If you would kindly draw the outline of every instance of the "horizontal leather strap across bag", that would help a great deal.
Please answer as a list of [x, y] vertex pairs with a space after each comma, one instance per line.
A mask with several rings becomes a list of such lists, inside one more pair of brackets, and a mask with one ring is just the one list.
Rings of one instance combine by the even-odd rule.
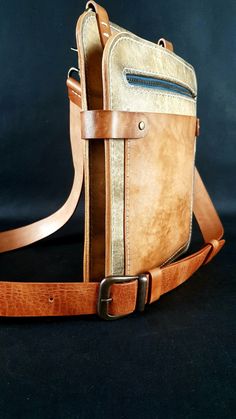
[[[172, 44], [162, 37], [156, 44], [143, 39], [110, 22], [106, 11], [93, 1], [88, 1], [85, 12], [79, 18], [76, 29], [79, 69], [79, 77], [72, 77], [77, 68], [69, 69], [67, 82], [70, 106], [70, 131], [74, 170], [73, 186], [66, 202], [57, 212], [32, 224], [0, 233], [0, 252], [5, 252], [31, 244], [55, 232], [67, 222], [75, 210], [79, 200], [83, 181], [85, 189], [85, 232], [83, 278], [78, 278], [78, 282], [40, 282], [0, 282], [0, 316], [60, 316], [98, 313], [103, 319], [116, 319], [138, 310], [143, 311], [146, 305], [157, 301], [161, 295], [168, 292], [184, 282], [199, 268], [210, 261], [224, 245], [222, 224], [195, 166], [196, 139], [199, 134], [199, 121], [196, 115], [197, 85], [195, 72], [192, 66], [174, 53]], [[183, 256], [190, 244], [193, 212], [201, 231], [204, 243], [198, 251], [188, 256]]]

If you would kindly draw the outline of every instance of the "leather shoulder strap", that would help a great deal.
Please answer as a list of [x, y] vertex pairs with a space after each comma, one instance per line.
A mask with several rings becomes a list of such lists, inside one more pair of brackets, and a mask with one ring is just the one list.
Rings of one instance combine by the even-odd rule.
[[222, 239], [224, 233], [223, 226], [205, 187], [199, 174], [196, 168], [195, 173], [194, 204], [194, 214], [200, 228], [205, 243], [200, 250], [176, 262], [171, 263], [168, 265], [161, 268], [157, 267], [156, 269], [150, 270], [150, 303], [158, 300], [161, 295], [175, 288], [184, 282], [199, 269], [201, 265], [208, 263], [221, 249], [226, 241]]
[[[54, 316], [88, 314], [97, 313], [97, 303], [99, 295], [100, 283], [96, 282], [85, 283], [81, 282], [75, 283], [66, 282], [62, 283], [39, 283], [11, 282], [1, 281], [0, 286], [0, 316]], [[202, 264], [206, 264], [217, 254], [224, 244], [223, 235], [223, 227], [199, 174], [196, 169], [195, 179], [194, 213], [203, 236], [205, 244], [199, 251], [178, 261], [163, 267], [150, 270], [147, 274], [148, 284], [148, 291], [146, 295], [146, 303], [151, 303], [155, 301], [163, 294], [173, 289], [190, 277]], [[55, 213], [48, 217], [27, 226], [1, 233], [0, 238], [0, 251], [12, 250], [34, 242], [54, 232], [64, 225], [74, 212], [80, 196], [83, 177], [83, 141], [81, 141], [79, 87], [74, 82], [68, 84], [70, 101], [70, 122], [71, 144], [75, 174], [72, 190], [66, 203]], [[133, 281], [126, 283], [112, 284], [111, 289], [112, 298], [109, 298], [109, 312], [118, 315], [123, 315], [133, 312], [136, 306], [138, 292], [136, 276]]]
[[83, 180], [83, 141], [77, 141], [80, 137], [80, 122], [81, 100], [81, 93], [80, 84], [75, 80], [71, 78], [67, 79], [68, 92], [70, 100], [70, 136], [74, 170], [74, 178], [72, 188], [68, 198], [61, 208], [51, 215], [32, 224], [0, 233], [0, 253], [5, 252], [26, 246], [44, 238], [55, 232], [63, 226], [70, 218], [73, 214], [79, 201]]

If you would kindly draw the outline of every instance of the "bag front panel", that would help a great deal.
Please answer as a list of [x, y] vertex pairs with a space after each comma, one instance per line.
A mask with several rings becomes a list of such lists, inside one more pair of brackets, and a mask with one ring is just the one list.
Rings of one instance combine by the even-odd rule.
[[133, 274], [147, 270], [165, 263], [188, 248], [191, 233], [194, 158], [195, 154], [196, 79], [193, 68], [179, 57], [163, 48], [128, 33], [121, 33], [108, 41], [103, 56], [103, 72], [104, 104], [106, 109], [154, 112], [195, 117], [189, 122], [188, 118], [166, 119], [166, 126], [157, 127], [145, 141], [110, 140], [106, 141], [106, 198], [107, 202], [106, 217], [107, 236], [106, 241], [106, 274]]

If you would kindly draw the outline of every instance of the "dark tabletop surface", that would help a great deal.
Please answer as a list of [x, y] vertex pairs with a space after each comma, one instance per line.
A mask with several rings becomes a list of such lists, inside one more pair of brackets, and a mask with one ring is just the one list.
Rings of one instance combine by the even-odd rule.
[[[152, 305], [142, 314], [136, 313], [122, 320], [114, 322], [101, 321], [96, 316], [72, 318], [36, 319], [0, 319], [0, 419], [166, 419], [229, 419], [236, 417], [235, 400], [235, 309], [236, 223], [233, 217], [224, 217], [227, 244], [213, 262], [203, 267], [187, 282]], [[84, 10], [85, 0], [32, 1], [0, 0], [0, 65], [1, 69], [0, 86], [0, 188], [1, 192], [0, 217], [2, 229], [24, 224], [47, 215], [56, 210], [67, 196], [72, 179], [72, 167], [68, 134], [68, 107], [65, 82], [68, 67], [76, 65], [76, 55], [69, 50], [75, 46], [75, 26], [77, 18]], [[161, 35], [174, 42], [175, 52], [195, 67], [199, 86], [198, 116], [201, 120], [201, 135], [198, 140], [197, 165], [217, 208], [223, 214], [236, 214], [235, 193], [235, 107], [236, 40], [235, 29], [236, 2], [215, 0], [162, 1], [144, 0], [101, 0], [102, 5], [108, 9], [111, 20], [142, 37], [155, 42]], [[75, 280], [81, 279], [82, 255], [82, 211], [80, 205], [78, 214], [56, 235], [36, 245], [0, 256], [0, 280], [40, 281]]]
[[[1, 319], [0, 336], [0, 418], [43, 418], [158, 418], [235, 418], [234, 402], [235, 398], [234, 352], [235, 332], [234, 310], [235, 278], [235, 232], [232, 218], [225, 218], [227, 245], [214, 261], [200, 270], [187, 282], [147, 308], [143, 314], [136, 313], [120, 321], [110, 322], [99, 320], [96, 316], [46, 319]], [[49, 239], [31, 247], [1, 256], [2, 266], [1, 279], [38, 280], [76, 280], [81, 269], [82, 237], [70, 235], [70, 224], [53, 238]]]

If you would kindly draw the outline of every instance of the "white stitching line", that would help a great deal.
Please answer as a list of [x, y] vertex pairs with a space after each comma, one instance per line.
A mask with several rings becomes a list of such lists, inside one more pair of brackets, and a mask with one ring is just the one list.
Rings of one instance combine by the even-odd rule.
[[[86, 265], [86, 276], [88, 277], [90, 274], [90, 236], [90, 218], [89, 211], [85, 218], [85, 238], [84, 247], [85, 245], [84, 253], [86, 257], [84, 261], [84, 268]], [[86, 44], [86, 40], [84, 34], [87, 27], [88, 23], [91, 19], [91, 16], [89, 17], [86, 16], [84, 20], [83, 25], [81, 29], [81, 40], [84, 47], [84, 59], [85, 73], [86, 71], [86, 50], [85, 46]], [[88, 164], [88, 149], [86, 146], [84, 149], [84, 156], [86, 163], [85, 174], [85, 178], [84, 182], [85, 182], [87, 186], [89, 182], [88, 179], [89, 176], [87, 168]], [[88, 198], [88, 200], [90, 200], [89, 195], [89, 190], [88, 185], [85, 190], [85, 193]], [[86, 90], [89, 95], [89, 93], [87, 90], [87, 83], [86, 85]], [[86, 101], [87, 103], [87, 99], [86, 97]], [[88, 230], [88, 235], [87, 233]]]
[[[87, 238], [85, 243], [86, 245], [86, 252], [87, 258], [86, 256], [87, 273], [90, 277], [91, 270], [90, 269], [91, 264], [90, 263], [91, 251], [90, 253], [91, 245], [90, 234], [92, 235], [91, 229], [90, 218], [90, 211], [88, 211], [88, 215], [86, 215], [88, 226], [88, 233]], [[91, 19], [91, 17], [86, 17], [84, 23], [83, 22], [82, 35], [82, 43], [84, 47], [84, 59], [85, 75], [87, 72], [87, 38], [85, 34], [87, 30], [88, 23]], [[87, 184], [88, 196], [90, 195], [89, 178], [89, 168], [88, 171], [86, 169], [87, 175]], [[88, 159], [89, 151], [88, 147], [85, 147], [86, 159]], [[87, 82], [86, 84], [86, 91], [89, 96], [89, 88]], [[88, 101], [86, 97], [86, 103], [88, 106]], [[88, 160], [87, 161], [87, 166], [89, 166], [89, 164]], [[90, 205], [90, 196], [89, 198], [89, 207]]]
[[[127, 181], [127, 210], [126, 214], [127, 232], [127, 250], [128, 268], [128, 272], [130, 268], [130, 255], [129, 236], [128, 232], [129, 226], [129, 207], [130, 203], [129, 190], [129, 181]], [[195, 81], [195, 74], [193, 68], [189, 65], [183, 60], [178, 58], [173, 52], [171, 53], [167, 50], [163, 49], [163, 47], [158, 46], [151, 46], [146, 44], [147, 47], [154, 50], [161, 48], [160, 52], [167, 54], [188, 68], [193, 73]], [[187, 246], [188, 248], [192, 232], [192, 216], [191, 216], [193, 208], [193, 191], [192, 194], [191, 206], [190, 217], [190, 228], [188, 241], [181, 247], [170, 257], [160, 266], [162, 266], [172, 259], [177, 254], [183, 249]], [[145, 40], [143, 43], [128, 37], [122, 37], [117, 40], [115, 44], [111, 47], [109, 60], [110, 62], [113, 54], [114, 48], [119, 41], [126, 39], [131, 40], [144, 46]], [[130, 164], [130, 140], [127, 141], [128, 145], [127, 174], [128, 180], [130, 176], [129, 170]], [[111, 70], [111, 66], [109, 66], [110, 87], [111, 93], [111, 107], [113, 98], [112, 91], [112, 79], [110, 76]], [[132, 89], [134, 93], [146, 93], [145, 89], [140, 88], [139, 90], [134, 88]], [[89, 21], [95, 19], [95, 16], [89, 16], [86, 20], [84, 27], [87, 26]], [[114, 160], [113, 154], [114, 152], [114, 144], [112, 141], [111, 146], [112, 146], [111, 158], [112, 164]], [[158, 93], [158, 96], [168, 96], [176, 98], [176, 95], [168, 94], [164, 94]], [[146, 74], [157, 74], [163, 76], [162, 74], [157, 72], [145, 71]], [[193, 102], [196, 102], [196, 99], [185, 98], [181, 98], [181, 99]], [[110, 27], [119, 33], [119, 29], [110, 24]], [[139, 70], [134, 69], [130, 68], [129, 71], [135, 71], [139, 72]], [[112, 188], [112, 200], [114, 197], [114, 189]], [[125, 77], [125, 82], [132, 88], [134, 86], [130, 86]], [[193, 166], [193, 178], [194, 176], [194, 171], [195, 163]], [[112, 263], [113, 264], [113, 257], [111, 258]], [[186, 87], [190, 87], [187, 83]], [[192, 184], [194, 187], [194, 183], [192, 180]], [[112, 246], [112, 240], [111, 242], [111, 248]], [[112, 265], [112, 270], [114, 266]], [[182, 84], [186, 83], [181, 82]], [[113, 247], [111, 250], [113, 251]], [[179, 81], [178, 79], [175, 80]], [[112, 216], [113, 219], [113, 213]]]
[[72, 93], [80, 98], [81, 98], [81, 95], [80, 95], [76, 92], [73, 90], [71, 90]]
[[[128, 140], [127, 143], [127, 173], [126, 177], [127, 181], [127, 184], [125, 184], [124, 189], [126, 188], [126, 201], [124, 207], [125, 208], [126, 207], [126, 231], [127, 251], [127, 272], [125, 273], [129, 274], [130, 270], [130, 238], [129, 227], [130, 207], [130, 140]], [[125, 262], [126, 264], [126, 259]]]
[[[95, 21], [96, 19], [95, 15], [89, 15], [91, 16], [86, 16], [83, 24], [82, 39], [84, 46], [87, 46], [87, 37], [83, 35], [87, 30], [87, 26], [89, 25], [90, 21]], [[111, 160], [112, 164], [114, 160], [113, 156], [114, 154], [114, 144], [111, 140]], [[87, 48], [84, 48], [85, 56], [85, 68], [87, 72], [87, 56], [86, 52]], [[117, 28], [112, 25], [109, 26], [116, 32], [121, 32]], [[112, 200], [114, 200], [114, 190], [112, 186], [111, 188]], [[113, 273], [113, 257], [111, 257], [111, 269]], [[113, 254], [113, 242], [111, 239], [111, 254]], [[87, 95], [90, 96], [89, 86], [87, 86]], [[111, 84], [111, 104], [112, 102], [112, 82]], [[112, 222], [112, 226], [114, 217], [113, 212], [111, 216]], [[92, 231], [90, 232], [91, 236], [93, 235]], [[90, 244], [89, 242], [89, 246], [90, 248]]]
[[[173, 58], [174, 58], [180, 62], [184, 65], [189, 69], [191, 70], [194, 76], [194, 80], [196, 85], [196, 91], [197, 89], [197, 82], [194, 68], [191, 64], [187, 62], [182, 58], [177, 55], [174, 51], [171, 51], [157, 44], [154, 46], [149, 45], [147, 46], [157, 49], [155, 50], [159, 50], [163, 53], [168, 55]], [[138, 36], [134, 34], [126, 29], [117, 27], [112, 25], [110, 21], [110, 27], [116, 32], [120, 33], [124, 32], [134, 36], [136, 37]], [[145, 40], [141, 38], [139, 38], [143, 41], [139, 43], [143, 44], [142, 45], [145, 43], [150, 45], [151, 41]]]
[[[96, 17], [93, 15], [87, 17], [85, 22], [84, 23], [84, 31], [86, 30], [88, 25], [91, 20], [94, 21], [96, 20]], [[111, 140], [110, 144], [111, 144], [111, 166], [113, 169], [114, 157], [114, 141]], [[113, 251], [114, 247], [113, 244], [113, 240], [111, 240], [111, 256], [112, 254], [111, 261], [111, 272], [113, 273], [114, 264], [113, 263]], [[110, 104], [112, 109], [112, 101], [113, 97], [112, 92], [112, 79], [110, 76], [110, 83], [111, 99], [111, 103]], [[114, 190], [112, 182], [111, 183], [111, 193], [112, 203], [114, 200]], [[111, 222], [113, 231], [114, 231], [113, 227], [114, 221], [114, 215], [112, 211], [111, 213]], [[118, 31], [120, 31], [118, 29], [111, 25], [109, 26], [117, 32]], [[87, 94], [90, 95], [89, 90], [87, 87]], [[85, 61], [85, 66], [86, 64], [86, 59]]]
[[126, 40], [131, 43], [132, 42], [137, 43], [137, 44], [142, 46], [153, 50], [156, 52], [158, 51], [162, 54], [166, 55], [166, 54], [171, 58], [180, 63], [185, 67], [193, 74], [195, 80], [195, 73], [193, 68], [190, 64], [183, 60], [175, 54], [171, 53], [167, 50], [164, 48], [157, 45], [150, 45], [150, 42], [145, 40], [140, 41], [132, 37], [128, 37], [126, 34], [128, 33], [124, 31], [125, 36], [123, 36], [123, 31], [119, 33], [121, 34], [121, 35], [111, 47], [110, 52], [111, 56], [114, 49], [116, 45], [120, 42], [124, 40]]
[[[90, 16], [86, 17], [83, 25], [82, 38], [82, 39], [84, 46], [84, 56], [85, 68], [87, 74], [87, 44], [88, 46], [87, 40], [87, 36], [85, 36], [85, 34], [87, 30], [88, 23], [96, 17], [93, 16]], [[90, 97], [89, 87], [86, 83], [86, 87], [87, 93]]]
[[[128, 261], [127, 261], [128, 272], [130, 268], [130, 244], [128, 231], [129, 229], [129, 207], [130, 203], [129, 188], [129, 181], [127, 181], [127, 210], [126, 214], [127, 232], [127, 257]], [[189, 246], [192, 230], [192, 217], [190, 217], [190, 230], [189, 237], [188, 241], [180, 248], [169, 258], [160, 266], [162, 266], [170, 260], [184, 248], [186, 247], [186, 243]], [[128, 148], [127, 171], [127, 177], [129, 180], [130, 174], [129, 175], [130, 168], [130, 141], [128, 139]], [[114, 142], [111, 143], [112, 149], [111, 156], [112, 164], [114, 161]], [[96, 18], [93, 16], [89, 16], [84, 24], [84, 28], [87, 25], [89, 21]], [[112, 92], [112, 78], [110, 77], [111, 101], [111, 107], [112, 105], [112, 101], [113, 97]], [[144, 89], [133, 89], [133, 92], [141, 93], [146, 93]], [[109, 59], [111, 60], [113, 54], [113, 50], [116, 44], [114, 44], [111, 49]], [[192, 192], [191, 209], [191, 213], [192, 215], [193, 199], [193, 194]], [[182, 99], [193, 102], [195, 101], [194, 99], [182, 98]], [[163, 49], [164, 50], [160, 50], [167, 53], [173, 57], [173, 55]], [[166, 94], [166, 95], [176, 98], [176, 95]], [[114, 189], [112, 188], [112, 200], [114, 197]], [[159, 73], [145, 71], [146, 73], [155, 74]], [[119, 30], [111, 25], [110, 25], [115, 31]], [[113, 268], [113, 258], [111, 258], [112, 270]], [[158, 93], [159, 96], [165, 96], [165, 94]], [[187, 66], [182, 60], [177, 60], [182, 63]], [[150, 48], [156, 49], [156, 47], [147, 46]], [[111, 247], [113, 252], [112, 242], [111, 240]], [[110, 69], [109, 73], [111, 73], [111, 65]], [[177, 58], [174, 55], [175, 60]], [[125, 78], [126, 83], [128, 83]], [[125, 39], [124, 38], [119, 39]], [[112, 216], [113, 219], [113, 213]], [[85, 62], [86, 64], [86, 59]], [[194, 174], [194, 169], [193, 172]]]
[[182, 246], [176, 251], [167, 259], [160, 265], [160, 267], [164, 266], [164, 265], [172, 260], [176, 255], [180, 256], [183, 252], [188, 250], [189, 247], [192, 234], [192, 229], [193, 209], [193, 203], [194, 185], [194, 181], [195, 165], [196, 145], [196, 138], [195, 136], [194, 145], [194, 153], [193, 157], [194, 157], [193, 161], [192, 180], [192, 190], [190, 206], [190, 216], [189, 229], [189, 233], [188, 238], [184, 245]]
[[[131, 40], [134, 42], [138, 43], [143, 46], [147, 46], [149, 48], [154, 50], [159, 51], [163, 54], [166, 54], [173, 58], [177, 61], [179, 62], [187, 68], [193, 73], [195, 81], [196, 81], [195, 72], [193, 66], [185, 61], [185, 60], [175, 54], [175, 53], [168, 50], [158, 45], [148, 45], [152, 42], [143, 39], [140, 41], [137, 40], [132, 38], [128, 38], [127, 36], [125, 37], [119, 38], [116, 42], [112, 47], [110, 53], [112, 53], [112, 50], [115, 46], [118, 41], [125, 39]], [[136, 35], [125, 29], [121, 28], [120, 29], [114, 26], [113, 26], [110, 21], [110, 26], [115, 32], [120, 33], [129, 33], [133, 35], [133, 36], [137, 36]], [[88, 20], [96, 19], [97, 18], [93, 15], [87, 17], [85, 24], [87, 25]]]
[[[114, 143], [111, 139], [111, 173], [113, 177], [113, 172], [114, 154]], [[114, 273], [113, 270], [114, 265], [113, 262], [113, 248], [114, 250], [113, 242], [113, 236], [111, 241], [110, 240], [111, 248], [111, 271], [112, 275]], [[112, 195], [111, 203], [111, 207], [113, 210], [114, 200], [114, 188], [113, 181], [110, 182], [111, 188], [111, 197]], [[111, 217], [112, 225], [111, 223], [112, 229], [112, 233], [115, 233], [114, 232], [113, 223], [114, 225], [114, 213], [112, 209], [111, 212]], [[111, 94], [111, 109], [112, 107], [112, 92]], [[111, 87], [111, 93], [112, 91], [112, 85]], [[115, 235], [113, 234], [112, 234], [112, 236]]]
[[[128, 243], [127, 248], [128, 272], [130, 268], [130, 250], [128, 228], [129, 230], [129, 207], [130, 203], [129, 190], [129, 181], [127, 181], [127, 210], [126, 214], [127, 232], [127, 239]], [[161, 265], [162, 266], [167, 263], [177, 254], [183, 249], [187, 246], [188, 248], [190, 240], [192, 231], [192, 215], [191, 217], [193, 206], [193, 192], [192, 194], [191, 206], [190, 219], [190, 228], [188, 241]], [[186, 64], [183, 60], [177, 58], [175, 54], [171, 53], [164, 49], [162, 49], [161, 52], [166, 53], [180, 62], [188, 68], [194, 73], [191, 66]], [[127, 141], [128, 144], [127, 175], [128, 180], [130, 176], [129, 172], [130, 162], [130, 140]], [[111, 61], [112, 56], [115, 45], [117, 44], [119, 40], [126, 39], [122, 36], [112, 47], [110, 53], [109, 61]], [[84, 24], [84, 28], [87, 25], [89, 21], [95, 19], [95, 16], [89, 16]], [[111, 107], [112, 105], [112, 98], [113, 100], [112, 91], [112, 79], [109, 74], [110, 79], [111, 99]], [[111, 159], [113, 164], [114, 142], [111, 143], [112, 148]], [[142, 93], [147, 93], [141, 89], [138, 90], [133, 88], [133, 92]], [[156, 50], [163, 47], [151, 47], [150, 45], [146, 45], [150, 48]], [[195, 102], [195, 99], [181, 98], [184, 100]], [[158, 73], [146, 71], [147, 74], [162, 74]], [[109, 26], [116, 31], [119, 32], [119, 30], [111, 25]], [[132, 39], [132, 41], [136, 42], [142, 45], [145, 44]], [[168, 96], [176, 98], [176, 95], [166, 94]], [[114, 191], [112, 187], [112, 200], [114, 197]], [[165, 96], [165, 94], [158, 93], [159, 96]], [[195, 163], [193, 166], [193, 178], [194, 176], [194, 171]], [[134, 69], [130, 68], [131, 71], [139, 71]], [[109, 73], [111, 73], [111, 65], [110, 67]], [[113, 257], [111, 258], [112, 263], [113, 264]], [[195, 182], [192, 182], [193, 187]], [[126, 37], [129, 41], [131, 39]], [[125, 80], [128, 84], [126, 77]], [[114, 268], [112, 264], [112, 269]], [[112, 247], [112, 240], [111, 245]], [[195, 79], [195, 73], [194, 76]]]
[[[89, 232], [88, 237], [86, 241], [87, 246], [87, 250], [86, 253], [90, 255], [89, 256], [87, 263], [89, 274], [90, 275], [92, 270], [91, 265], [91, 260], [94, 250], [93, 251], [93, 246], [91, 245], [94, 234], [93, 224], [90, 223], [91, 219], [93, 219], [93, 207], [92, 205], [91, 215], [89, 210], [89, 215], [86, 217], [88, 218], [89, 226], [88, 228]], [[95, 19], [95, 16], [91, 15], [92, 16], [86, 16], [84, 21], [83, 24], [82, 37], [82, 41], [84, 48], [84, 56], [85, 74], [87, 74], [88, 70], [87, 56], [88, 42], [88, 36], [84, 36], [88, 30], [87, 28], [90, 21]], [[90, 190], [94, 187], [92, 183], [90, 188], [90, 183], [89, 179], [91, 174], [87, 174], [87, 182], [89, 191], [89, 195], [90, 195]], [[86, 83], [86, 88], [87, 96], [90, 97], [91, 95], [90, 91], [90, 87], [88, 83]], [[88, 164], [92, 167], [93, 162], [91, 158], [91, 160]], [[93, 200], [89, 197], [89, 208], [90, 206], [90, 202]], [[89, 146], [87, 151], [88, 157], [89, 159]], [[87, 106], [88, 105], [88, 101], [86, 97]]]
[[[184, 60], [179, 59], [176, 55], [172, 53], [170, 54], [168, 50], [166, 50], [162, 47], [158, 46], [154, 46], [148, 45], [145, 41], [141, 42], [134, 39], [126, 36], [121, 36], [111, 47], [109, 57], [109, 77], [110, 81], [111, 103], [112, 107], [113, 91], [111, 72], [111, 66], [112, 68], [111, 62], [114, 52], [116, 45], [121, 41], [126, 39], [129, 43], [134, 42], [143, 46], [144, 45], [150, 49], [157, 51], [157, 49], [160, 49], [161, 54], [167, 54], [179, 62], [189, 70], [193, 73], [194, 79], [196, 84], [195, 73], [192, 66], [188, 65]], [[129, 194], [129, 169], [130, 149], [130, 145], [128, 140], [127, 149], [128, 147], [127, 178], [127, 183], [126, 187], [127, 191], [126, 221], [126, 230], [127, 252], [127, 267], [129, 272], [130, 266], [130, 262], [129, 227], [129, 201], [130, 203]], [[186, 242], [183, 247], [182, 246], [169, 258], [164, 262], [166, 263], [184, 248], [186, 247]], [[141, 89], [133, 89], [133, 92], [142, 93], [146, 93], [145, 89], [139, 88]], [[186, 100], [196, 104], [196, 99], [185, 98], [181, 98], [182, 100]], [[192, 224], [192, 219], [190, 215], [190, 228], [189, 235], [191, 238]], [[160, 94], [159, 92], [159, 96], [168, 96], [176, 98], [176, 95], [166, 94]], [[114, 145], [112, 141], [112, 146], [111, 161], [113, 164], [113, 159]], [[191, 214], [192, 212], [192, 205], [193, 197], [191, 203]], [[187, 244], [189, 245], [190, 238], [188, 238]]]
[[[129, 196], [129, 163], [127, 163], [127, 183], [126, 187], [127, 193], [127, 198], [126, 203], [127, 201], [126, 212], [126, 230], [127, 252], [127, 261], [128, 274], [130, 267], [130, 252], [129, 229], [129, 205], [130, 201]], [[115, 50], [115, 46], [122, 40], [128, 40], [128, 42], [135, 42], [142, 45], [144, 44], [131, 38], [122, 36], [111, 46], [109, 57], [109, 77], [110, 81], [111, 103], [111, 107], [112, 105], [113, 94], [112, 85], [111, 69], [112, 67], [112, 58]], [[184, 248], [186, 247], [186, 243], [182, 246], [169, 258], [164, 262], [166, 263]], [[176, 58], [178, 57], [171, 55], [175, 59], [180, 62], [192, 71], [195, 78], [195, 75], [192, 69], [186, 65], [186, 63], [181, 61]], [[130, 145], [128, 140], [127, 149], [128, 147], [128, 162], [130, 157]], [[193, 99], [183, 98], [182, 99], [190, 101], [193, 103], [197, 102]], [[148, 45], [146, 46], [151, 49], [156, 50], [156, 47]], [[140, 92], [141, 89], [138, 90], [133, 88], [133, 92], [141, 93]], [[192, 227], [191, 216], [190, 218], [190, 236]], [[172, 95], [168, 94], [168, 96], [175, 97], [176, 99], [176, 95]], [[112, 155], [114, 150], [112, 142]], [[111, 160], [113, 164], [113, 156], [111, 156]], [[164, 49], [160, 52], [166, 52]], [[144, 91], [146, 93], [145, 88]], [[192, 208], [192, 201], [191, 206]], [[158, 47], [161, 48], [163, 47]], [[162, 95], [164, 94], [159, 94]], [[113, 199], [113, 194], [112, 197]]]

